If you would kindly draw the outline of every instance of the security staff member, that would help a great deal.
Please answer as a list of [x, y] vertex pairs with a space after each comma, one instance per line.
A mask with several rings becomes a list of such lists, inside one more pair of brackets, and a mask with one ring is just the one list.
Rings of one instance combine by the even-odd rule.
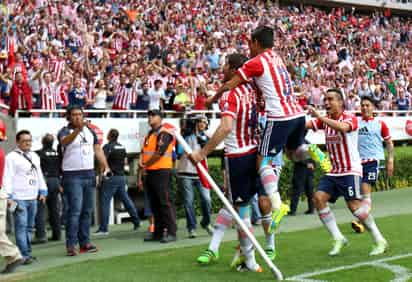
[[108, 235], [108, 226], [110, 211], [110, 202], [114, 195], [118, 197], [122, 202], [132, 219], [134, 226], [134, 230], [138, 229], [140, 225], [140, 220], [138, 216], [137, 211], [125, 188], [126, 184], [125, 167], [127, 164], [127, 155], [125, 147], [118, 142], [119, 131], [115, 129], [111, 129], [108, 134], [108, 144], [103, 146], [103, 150], [112, 174], [113, 175], [107, 175], [103, 177], [102, 186], [102, 190], [100, 195], [102, 218], [99, 228], [95, 233], [95, 235]]
[[160, 240], [161, 243], [168, 243], [176, 240], [176, 214], [175, 209], [170, 198], [171, 180], [171, 172], [173, 165], [172, 155], [175, 142], [174, 137], [165, 130], [162, 125], [162, 113], [158, 110], [150, 110], [148, 113], [148, 121], [151, 129], [145, 138], [142, 151], [142, 156], [139, 162], [139, 168], [144, 170], [144, 174], [146, 174], [144, 186], [148, 191], [150, 198], [155, 221], [155, 232], [146, 234], [145, 241], [155, 241]]
[[[35, 152], [40, 156], [40, 159], [42, 172], [45, 177], [48, 190], [48, 195], [46, 203], [48, 209], [49, 221], [52, 231], [51, 241], [59, 241], [61, 238], [61, 208], [59, 199], [62, 189], [60, 182], [60, 159], [57, 151], [53, 149], [54, 137], [52, 134], [46, 134], [42, 140], [42, 149]], [[45, 205], [39, 202], [36, 218], [36, 231], [35, 233], [37, 241], [33, 243], [43, 243], [47, 242], [47, 235], [45, 226], [46, 222], [45, 217]]]

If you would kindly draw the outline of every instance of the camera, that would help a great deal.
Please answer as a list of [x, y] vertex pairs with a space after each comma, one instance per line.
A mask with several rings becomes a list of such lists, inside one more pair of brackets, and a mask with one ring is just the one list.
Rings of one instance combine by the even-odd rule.
[[193, 117], [182, 119], [181, 122], [181, 129], [183, 137], [187, 137], [191, 135], [195, 135], [198, 143], [203, 149], [209, 138], [208, 137], [204, 132], [198, 132], [197, 130], [197, 126], [198, 122], [207, 118], [204, 116], [195, 116], [197, 117]]

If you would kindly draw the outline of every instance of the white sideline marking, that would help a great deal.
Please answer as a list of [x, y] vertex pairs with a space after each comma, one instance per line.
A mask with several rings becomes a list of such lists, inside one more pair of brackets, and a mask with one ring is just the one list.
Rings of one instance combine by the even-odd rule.
[[391, 271], [395, 274], [395, 278], [390, 282], [404, 282], [412, 277], [412, 273], [407, 268], [397, 265], [391, 265], [384, 262], [388, 262], [404, 258], [412, 257], [412, 253], [409, 253], [401, 255], [379, 259], [378, 260], [362, 262], [350, 265], [343, 266], [322, 270], [312, 272], [308, 272], [294, 276], [284, 279], [289, 281], [310, 282], [326, 282], [323, 280], [310, 279], [309, 277], [316, 276], [320, 275], [339, 271], [352, 269], [364, 266], [372, 266], [384, 268]]

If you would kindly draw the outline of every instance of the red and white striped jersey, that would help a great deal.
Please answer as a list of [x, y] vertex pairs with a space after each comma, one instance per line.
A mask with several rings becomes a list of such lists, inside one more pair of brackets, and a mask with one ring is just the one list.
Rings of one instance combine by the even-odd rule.
[[256, 92], [252, 85], [248, 83], [243, 83], [230, 91], [223, 94], [219, 102], [219, 106], [222, 114], [222, 116], [228, 115], [234, 119], [231, 132], [224, 140], [225, 150], [226, 154], [229, 155], [246, 153], [257, 147], [257, 138], [256, 134], [257, 124], [256, 99]]
[[133, 93], [133, 88], [128, 88], [124, 85], [120, 85], [116, 87], [114, 94], [115, 95], [112, 108], [118, 110], [125, 110], [130, 109], [130, 105], [132, 102]]
[[292, 81], [285, 65], [280, 57], [273, 50], [268, 50], [246, 62], [237, 72], [246, 82], [253, 79], [257, 87], [262, 93], [265, 103], [265, 110], [267, 114], [268, 120], [289, 120], [304, 115], [303, 110], [296, 100], [292, 85]]
[[361, 161], [358, 149], [358, 122], [357, 117], [347, 112], [343, 112], [336, 120], [350, 125], [350, 131], [345, 133], [334, 130], [324, 123], [319, 119], [312, 120], [312, 126], [314, 130], [324, 129], [325, 133], [327, 151], [328, 151], [332, 164], [332, 171], [328, 175], [336, 176], [349, 175], [357, 175], [362, 176], [362, 170]]
[[41, 109], [48, 110], [54, 110], [57, 108], [56, 105], [61, 103], [61, 99], [60, 94], [57, 90], [58, 90], [54, 82], [47, 85], [43, 82], [42, 85], [40, 89], [41, 105]]

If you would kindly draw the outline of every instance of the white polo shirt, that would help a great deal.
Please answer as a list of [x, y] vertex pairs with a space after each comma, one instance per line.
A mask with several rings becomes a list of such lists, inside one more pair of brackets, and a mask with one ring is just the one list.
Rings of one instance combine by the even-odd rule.
[[[63, 173], [70, 172], [94, 171], [94, 145], [98, 144], [98, 139], [96, 133], [91, 129], [85, 126], [83, 129], [70, 144], [62, 147], [63, 151], [62, 167]], [[60, 140], [74, 131], [74, 129], [69, 125], [61, 129], [58, 134], [58, 140]]]

